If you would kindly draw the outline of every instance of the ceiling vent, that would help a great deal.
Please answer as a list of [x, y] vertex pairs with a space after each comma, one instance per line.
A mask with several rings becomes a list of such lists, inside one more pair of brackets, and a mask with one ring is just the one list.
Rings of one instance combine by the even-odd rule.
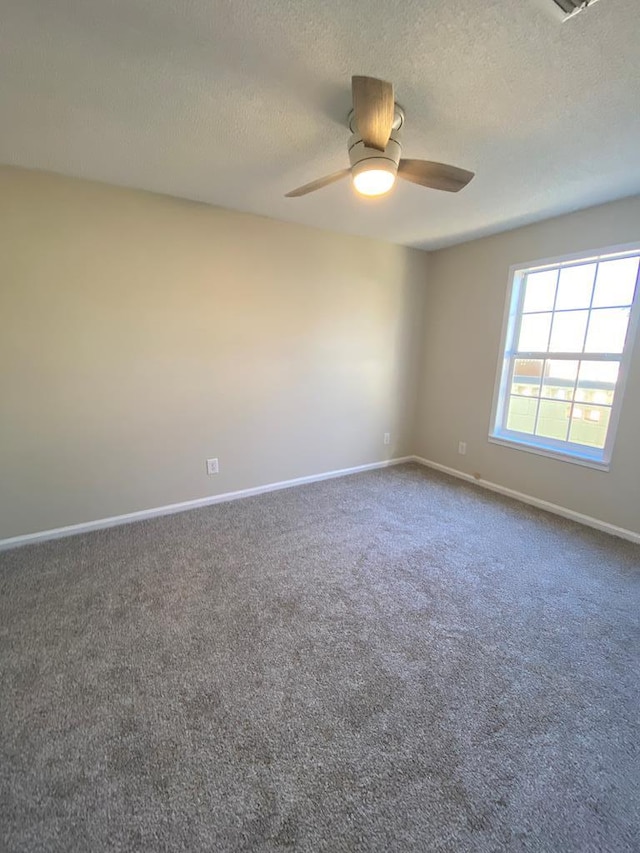
[[588, 7], [594, 4], [598, 0], [553, 0], [554, 3], [561, 9], [565, 16], [563, 20], [567, 20]]

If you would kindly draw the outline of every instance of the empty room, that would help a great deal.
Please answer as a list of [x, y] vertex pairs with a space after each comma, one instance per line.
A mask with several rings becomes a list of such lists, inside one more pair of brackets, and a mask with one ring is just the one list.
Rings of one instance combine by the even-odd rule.
[[0, 0], [0, 850], [9, 853], [106, 853], [110, 851], [300, 851], [304, 853], [638, 853], [640, 841], [640, 7], [635, 0], [412, 0], [394, 5], [380, 0]]

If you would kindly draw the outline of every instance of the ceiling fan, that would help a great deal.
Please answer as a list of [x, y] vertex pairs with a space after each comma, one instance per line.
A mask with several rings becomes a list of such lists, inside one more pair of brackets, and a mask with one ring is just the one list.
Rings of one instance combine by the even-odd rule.
[[352, 76], [353, 110], [349, 113], [348, 124], [352, 134], [348, 146], [351, 166], [306, 184], [287, 193], [286, 197], [299, 197], [320, 189], [351, 174], [355, 189], [361, 194], [367, 196], [377, 196], [388, 192], [395, 183], [396, 176], [425, 187], [450, 192], [457, 192], [465, 187], [473, 177], [474, 173], [454, 166], [418, 159], [401, 159], [400, 132], [405, 120], [403, 110], [395, 103], [393, 87], [389, 82], [366, 76]]

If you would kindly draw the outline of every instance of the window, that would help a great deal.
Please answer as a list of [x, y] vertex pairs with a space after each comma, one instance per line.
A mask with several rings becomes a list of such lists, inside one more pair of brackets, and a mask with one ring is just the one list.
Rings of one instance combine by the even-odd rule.
[[503, 351], [498, 371], [490, 440], [579, 463], [608, 469], [640, 307], [639, 267], [640, 246], [623, 250], [609, 250], [596, 255], [569, 258], [511, 269], [511, 284], [503, 337]]

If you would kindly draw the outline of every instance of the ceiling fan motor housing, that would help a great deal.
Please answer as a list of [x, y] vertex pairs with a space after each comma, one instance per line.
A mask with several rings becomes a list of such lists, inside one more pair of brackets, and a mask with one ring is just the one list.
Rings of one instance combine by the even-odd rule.
[[396, 176], [401, 156], [401, 146], [400, 131], [404, 121], [403, 111], [396, 104], [393, 127], [388, 143], [383, 151], [366, 146], [353, 120], [353, 112], [349, 117], [349, 126], [352, 132], [349, 142], [349, 155], [352, 173], [354, 177], [362, 172], [375, 169], [389, 172]]

